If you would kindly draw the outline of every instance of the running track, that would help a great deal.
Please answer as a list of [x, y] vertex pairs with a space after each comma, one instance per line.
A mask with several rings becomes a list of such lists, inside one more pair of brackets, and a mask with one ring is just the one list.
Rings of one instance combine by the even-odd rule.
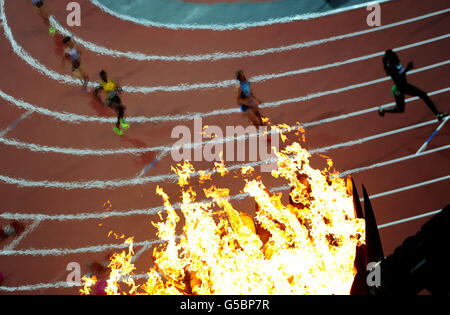
[[[253, 82], [255, 93], [264, 101], [263, 112], [272, 122], [295, 125], [298, 120], [306, 127], [307, 149], [332, 157], [339, 172], [352, 174], [358, 185], [364, 184], [372, 196], [386, 256], [430, 217], [448, 203], [450, 171], [450, 143], [449, 124], [445, 124], [422, 153], [415, 154], [439, 124], [425, 105], [413, 98], [409, 100], [405, 114], [378, 117], [377, 106], [392, 104], [391, 81], [383, 73], [380, 56], [386, 48], [396, 48], [403, 63], [413, 60], [416, 68], [409, 76], [411, 82], [429, 93], [441, 111], [449, 111], [450, 66], [448, 61], [450, 23], [448, 1], [432, 0], [424, 2], [401, 0], [382, 3], [382, 27], [370, 30], [365, 23], [367, 11], [359, 9], [309, 20], [231, 31], [194, 30], [176, 30], [146, 27], [108, 15], [87, 0], [79, 0], [83, 11], [81, 28], [59, 28], [60, 32], [72, 32], [82, 46], [83, 63], [91, 78], [96, 80], [99, 70], [105, 69], [125, 87], [124, 101], [132, 127], [121, 139], [112, 132], [113, 114], [84, 92], [61, 62], [61, 36], [50, 37], [42, 21], [27, 1], [1, 0], [0, 60], [3, 75], [0, 79], [0, 154], [2, 163], [0, 168], [1, 224], [17, 219], [25, 224], [26, 230], [20, 237], [1, 242], [0, 269], [7, 277], [0, 287], [1, 294], [76, 294], [78, 288], [65, 285], [67, 263], [79, 262], [83, 273], [88, 272], [87, 263], [93, 260], [104, 262], [107, 254], [123, 249], [122, 240], [106, 237], [109, 231], [135, 237], [137, 274], [143, 274], [148, 269], [155, 232], [149, 221], [156, 220], [163, 202], [153, 194], [157, 185], [162, 186], [176, 204], [177, 189], [169, 166], [174, 164], [167, 151], [176, 140], [169, 136], [176, 125], [185, 125], [192, 129], [194, 117], [202, 117], [204, 125], [228, 126], [248, 124], [235, 107], [234, 72], [243, 68]], [[240, 190], [231, 175], [223, 179], [215, 175], [214, 179], [219, 187], [230, 187], [236, 209], [253, 209], [254, 205]], [[56, 26], [64, 25], [66, 1], [48, 1]], [[275, 191], [285, 191], [283, 183], [262, 174], [264, 182]], [[259, 164], [254, 162], [227, 163], [230, 168]], [[210, 169], [213, 165], [203, 162], [194, 164], [197, 169]], [[321, 160], [313, 157], [313, 162], [322, 167]]]

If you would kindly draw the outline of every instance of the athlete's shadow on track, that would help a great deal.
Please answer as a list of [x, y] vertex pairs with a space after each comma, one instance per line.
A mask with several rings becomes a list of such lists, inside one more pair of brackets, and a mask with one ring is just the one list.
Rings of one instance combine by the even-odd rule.
[[117, 117], [117, 114], [110, 108], [101, 101], [98, 99], [91, 93], [92, 94], [88, 95], [90, 98], [89, 105], [94, 109], [98, 116], [109, 117]]
[[[108, 117], [112, 117], [116, 118], [115, 112], [101, 101], [96, 98], [95, 96], [91, 95], [91, 99], [89, 104], [96, 112], [98, 116]], [[140, 158], [135, 164], [140, 167], [143, 167], [154, 161], [156, 156], [155, 152], [146, 152], [138, 155]], [[126, 134], [122, 135], [124, 136], [120, 136], [120, 140], [130, 143], [136, 148], [140, 149], [141, 148], [145, 148], [149, 145], [139, 139], [133, 138]], [[113, 123], [112, 121], [111, 127]]]
[[[139, 155], [140, 159], [136, 161], [135, 165], [139, 167], [143, 168], [148, 165], [154, 161], [156, 157], [156, 153], [154, 152], [146, 152]], [[121, 140], [129, 143], [133, 145], [134, 147], [139, 148], [144, 148], [149, 147], [146, 143], [138, 139], [134, 138], [131, 137], [125, 134], [119, 138], [121, 139]]]
[[64, 52], [63, 41], [64, 36], [62, 34], [58, 33], [56, 33], [53, 37], [55, 44], [55, 49], [54, 51], [56, 55], [62, 57]]

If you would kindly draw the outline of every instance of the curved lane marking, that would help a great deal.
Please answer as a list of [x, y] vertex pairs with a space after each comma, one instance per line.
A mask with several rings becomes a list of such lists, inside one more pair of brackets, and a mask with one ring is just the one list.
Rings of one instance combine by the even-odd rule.
[[[232, 30], [240, 30], [257, 27], [261, 27], [279, 24], [291, 23], [291, 22], [308, 20], [341, 13], [362, 8], [373, 2], [372, 0], [365, 3], [331, 10], [326, 12], [301, 14], [279, 18], [274, 18], [259, 22], [245, 23], [231, 23], [223, 25], [197, 24], [185, 24], [163, 23], [137, 18], [124, 14], [119, 13], [112, 10], [102, 4], [97, 0], [90, 0], [92, 4], [104, 12], [119, 19], [141, 25], [147, 27], [165, 28], [169, 29], [178, 30], [182, 29], [199, 30], [227, 31]], [[377, 3], [391, 2], [393, 0], [378, 0]]]
[[[40, 73], [48, 77], [61, 83], [81, 86], [81, 82], [68, 75], [63, 75], [49, 69], [33, 58], [16, 42], [9, 27], [5, 13], [4, 6], [5, 0], [0, 0], [0, 17], [2, 21], [5, 36], [11, 44], [14, 52], [22, 59]], [[227, 88], [236, 84], [236, 80], [223, 80], [225, 81], [190, 84], [183, 83], [173, 86], [155, 86], [151, 87], [145, 86], [123, 86], [124, 91], [132, 93], [139, 93], [146, 94], [158, 92], [181, 92], [195, 90], [217, 88]], [[278, 78], [287, 75], [279, 74], [269, 74], [267, 75], [263, 75], [252, 78], [252, 82], [259, 82], [275, 78]], [[304, 68], [293, 72], [291, 70], [288, 75], [294, 75], [304, 73]], [[90, 87], [96, 87], [97, 84], [93, 82], [88, 82]], [[309, 69], [309, 71], [316, 71], [314, 69]], [[431, 13], [435, 15], [438, 13]]]
[[374, 28], [370, 28], [363, 30], [316, 40], [292, 44], [290, 45], [253, 50], [254, 51], [228, 52], [218, 52], [205, 54], [189, 55], [151, 55], [140, 52], [129, 52], [120, 51], [101, 46], [89, 41], [84, 40], [73, 34], [65, 28], [57, 21], [55, 17], [50, 16], [51, 25], [64, 35], [71, 36], [81, 45], [87, 49], [101, 55], [106, 55], [118, 58], [123, 57], [139, 61], [183, 61], [187, 62], [210, 61], [214, 61], [226, 59], [237, 59], [247, 57], [252, 57], [275, 53], [283, 52], [316, 46], [331, 42], [354, 37], [363, 35], [415, 22], [449, 12], [450, 9], [445, 9], [423, 15]]

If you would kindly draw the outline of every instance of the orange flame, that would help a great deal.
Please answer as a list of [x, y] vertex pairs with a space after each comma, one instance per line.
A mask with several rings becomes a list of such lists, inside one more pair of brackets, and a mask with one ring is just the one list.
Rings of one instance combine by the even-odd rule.
[[[286, 205], [282, 203], [282, 193], [272, 194], [260, 179], [245, 178], [244, 191], [256, 201], [257, 209], [254, 219], [249, 214], [235, 210], [229, 199], [229, 189], [213, 186], [203, 189], [203, 193], [210, 202], [196, 202], [197, 194], [189, 185], [190, 174], [195, 172], [194, 167], [187, 161], [172, 168], [178, 174], [182, 200], [180, 210], [185, 222], [182, 235], [177, 235], [175, 230], [181, 218], [162, 188], [157, 187], [156, 192], [163, 200], [166, 218], [157, 223], [152, 223], [158, 230], [157, 237], [166, 242], [153, 249], [154, 267], [148, 272], [146, 284], [137, 286], [131, 278], [134, 268], [132, 261], [132, 239], [128, 239], [129, 251], [114, 255], [110, 264], [111, 272], [106, 293], [111, 294], [125, 293], [130, 294], [349, 294], [356, 272], [354, 265], [356, 248], [366, 241], [364, 220], [355, 218], [352, 196], [348, 194], [346, 180], [329, 174], [333, 165], [331, 159], [327, 159], [328, 168], [322, 171], [314, 169], [309, 165], [310, 153], [297, 143], [293, 143], [277, 154], [279, 167], [272, 172], [272, 177], [285, 179], [291, 188], [289, 195], [290, 203]], [[81, 290], [81, 294], [91, 294], [90, 287], [95, 283], [95, 279], [84, 278], [85, 287]], [[215, 171], [224, 177], [228, 172], [223, 161], [215, 163]], [[251, 175], [252, 168], [243, 168], [240, 175]], [[121, 290], [120, 280], [127, 285], [128, 291]]]

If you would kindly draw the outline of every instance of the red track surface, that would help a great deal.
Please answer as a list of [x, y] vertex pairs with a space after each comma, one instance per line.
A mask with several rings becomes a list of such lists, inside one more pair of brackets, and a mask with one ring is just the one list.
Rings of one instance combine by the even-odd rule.
[[[111, 189], [67, 189], [40, 187], [23, 187], [0, 181], [2, 224], [6, 224], [5, 214], [27, 214], [25, 237], [1, 242], [0, 269], [7, 277], [1, 285], [5, 294], [50, 294], [77, 293], [77, 288], [58, 288], [51, 284], [66, 280], [68, 262], [79, 262], [83, 272], [88, 272], [87, 261], [105, 261], [106, 254], [117, 250], [106, 246], [99, 249], [86, 247], [123, 243], [107, 236], [109, 230], [135, 237], [135, 243], [155, 239], [155, 230], [149, 222], [159, 217], [141, 214], [84, 220], [82, 215], [113, 211], [124, 212], [134, 209], [148, 209], [161, 206], [162, 202], [154, 193], [157, 184], [172, 196], [176, 196], [176, 185], [166, 180]], [[253, 57], [196, 62], [141, 62], [99, 55], [82, 48], [84, 68], [95, 81], [99, 70], [104, 69], [124, 85], [157, 86], [199, 83], [234, 79], [235, 70], [242, 69], [251, 77], [262, 74], [279, 73], [342, 61], [448, 34], [450, 27], [449, 13], [380, 31], [305, 48]], [[247, 51], [283, 46], [345, 34], [367, 29], [365, 9], [355, 10], [312, 20], [233, 31], [179, 31], [146, 27], [123, 21], [105, 14], [86, 0], [81, 0], [83, 27], [70, 29], [76, 36], [112, 49], [160, 55], [176, 55]], [[112, 124], [80, 121], [76, 124], [54, 119], [34, 112], [19, 122], [4, 138], [53, 147], [102, 149], [139, 148], [170, 145], [176, 141], [169, 136], [176, 125], [194, 126], [192, 121], [182, 121], [136, 124], [121, 138], [112, 133]], [[36, 152], [0, 143], [1, 176], [39, 181], [75, 182], [80, 181], [132, 179], [154, 160], [159, 151], [136, 155], [79, 156], [67, 154]], [[0, 36], [0, 59], [3, 75], [0, 79], [0, 91], [40, 107], [60, 112], [112, 117], [113, 113], [76, 87], [61, 83], [39, 73], [12, 51], [10, 43], [2, 32]], [[255, 94], [267, 103], [341, 88], [385, 77], [379, 57], [332, 68], [253, 83]], [[262, 113], [276, 123], [311, 122], [393, 102], [390, 92], [391, 80], [307, 100], [264, 109]], [[434, 119], [431, 112], [421, 101], [412, 101], [404, 114], [379, 117], [377, 111], [307, 128], [307, 149], [321, 148], [394, 130]], [[147, 94], [126, 93], [123, 97], [128, 116], [147, 116], [176, 115], [191, 112], [205, 113], [221, 108], [235, 108], [235, 89], [230, 87], [174, 92], [158, 92]], [[450, 153], [448, 149], [353, 174], [356, 183], [365, 185], [373, 195], [447, 176], [450, 171]], [[345, 147], [329, 150], [325, 154], [332, 157], [338, 170], [345, 171], [414, 154], [438, 125], [437, 123]], [[15, 39], [32, 57], [48, 68], [67, 75], [70, 69], [61, 66], [60, 36], [50, 37], [42, 21], [28, 1], [5, 0], [5, 13]], [[448, 203], [449, 179], [372, 199], [375, 213], [380, 225], [441, 209]], [[385, 25], [448, 8], [448, 0], [417, 2], [399, 0], [382, 4], [382, 23]], [[399, 55], [404, 63], [413, 60], [417, 69], [448, 60], [449, 38], [401, 51]], [[449, 68], [448, 64], [409, 75], [410, 82], [429, 92], [446, 88], [450, 85]], [[388, 226], [380, 230], [386, 256], [408, 236], [415, 233], [428, 217]], [[1, 98], [0, 132], [27, 112]], [[216, 126], [247, 125], [247, 120], [238, 113], [205, 117], [202, 123]], [[144, 175], [155, 176], [169, 173], [173, 160], [168, 154]], [[427, 151], [450, 144], [448, 123], [432, 140]], [[50, 11], [61, 22], [66, 20], [65, 1], [49, 2]], [[441, 111], [449, 111], [449, 92], [443, 92], [431, 97]], [[150, 248], [137, 259], [138, 274], [148, 270], [151, 253]], [[253, 209], [251, 200], [233, 201], [237, 209]], [[273, 187], [285, 184], [263, 175], [266, 185]], [[226, 179], [216, 178], [219, 185], [231, 187], [233, 180], [231, 176]], [[197, 169], [212, 168], [211, 163], [194, 163]], [[233, 184], [231, 193], [236, 194], [243, 187]], [[49, 216], [36, 224], [37, 214]], [[113, 206], [105, 210], [104, 203], [109, 200]], [[35, 284], [45, 284], [41, 287], [23, 288]], [[64, 219], [58, 215], [74, 215]], [[75, 251], [64, 253], [64, 248]], [[49, 249], [47, 253], [36, 250]]]

